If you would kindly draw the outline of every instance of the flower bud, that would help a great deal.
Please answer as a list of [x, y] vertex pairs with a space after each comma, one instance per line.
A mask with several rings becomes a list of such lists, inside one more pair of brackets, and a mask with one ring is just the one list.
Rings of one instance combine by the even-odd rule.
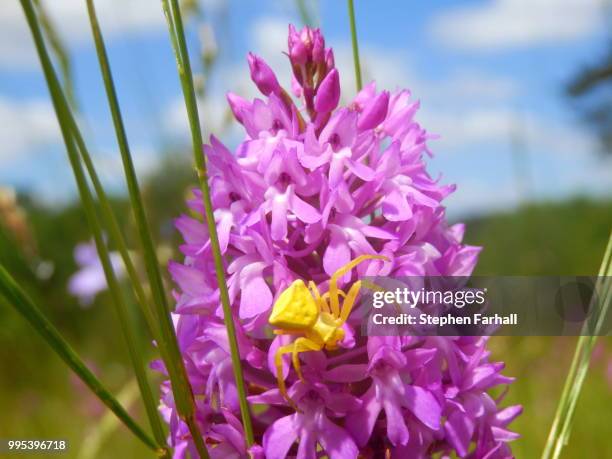
[[280, 86], [274, 73], [270, 67], [266, 64], [264, 60], [250, 52], [248, 55], [248, 61], [252, 80], [260, 91], [266, 96], [272, 93], [278, 93], [280, 90]]
[[303, 91], [302, 92], [302, 87], [298, 80], [296, 79], [295, 75], [292, 75], [291, 88], [293, 95], [298, 98], [302, 97]]
[[315, 64], [317, 64], [324, 61], [325, 57], [325, 42], [322, 34], [319, 29], [315, 29], [312, 33], [312, 59]]
[[360, 130], [364, 130], [373, 128], [380, 124], [385, 118], [387, 114], [389, 99], [389, 91], [382, 91], [369, 103], [360, 115], [357, 125]]
[[326, 75], [317, 91], [315, 101], [315, 110], [319, 113], [324, 113], [331, 112], [338, 105], [340, 97], [340, 84], [338, 71], [334, 69]]
[[[292, 24], [290, 25], [288, 42], [289, 56], [294, 72], [299, 71], [306, 71], [306, 66], [311, 70], [318, 68], [324, 68], [326, 73], [331, 67], [325, 67], [328, 51], [325, 47], [325, 41], [323, 36], [319, 29], [313, 29], [305, 26], [299, 33]], [[296, 75], [299, 81], [301, 76]]]
[[325, 63], [328, 69], [331, 69], [335, 67], [335, 62], [333, 50], [331, 48], [325, 51]]
[[306, 45], [302, 39], [300, 33], [298, 33], [294, 26], [290, 23], [289, 28], [288, 44], [289, 56], [292, 65], [304, 65], [307, 61], [309, 52]]
[[252, 104], [248, 101], [234, 93], [228, 92], [226, 96], [228, 102], [234, 116], [241, 124], [243, 121], [243, 117], [242, 115], [245, 110], [249, 110], [251, 108]]

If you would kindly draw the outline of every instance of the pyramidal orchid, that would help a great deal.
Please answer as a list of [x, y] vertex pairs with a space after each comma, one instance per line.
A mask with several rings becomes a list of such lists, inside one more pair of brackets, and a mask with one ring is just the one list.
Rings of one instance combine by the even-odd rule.
[[[214, 213], [221, 249], [226, 261], [229, 292], [254, 424], [257, 445], [246, 450], [223, 316], [201, 196], [196, 189], [188, 203], [191, 213], [177, 218], [176, 225], [183, 237], [183, 261], [170, 263], [169, 270], [176, 285], [175, 325], [180, 348], [197, 401], [197, 420], [212, 458], [264, 457], [268, 459], [329, 457], [333, 459], [365, 457], [427, 458], [435, 455], [493, 459], [513, 456], [507, 443], [517, 437], [507, 426], [522, 410], [517, 406], [500, 408], [501, 399], [488, 394], [491, 388], [509, 385], [513, 380], [502, 375], [503, 363], [491, 361], [485, 337], [363, 337], [358, 334], [359, 319], [348, 317], [338, 349], [300, 353], [301, 379], [287, 356], [279, 369], [288, 395], [279, 390], [275, 360], [277, 350], [296, 339], [288, 334], [274, 335], [268, 321], [275, 301], [296, 280], [311, 281], [325, 293], [334, 272], [361, 255], [381, 255], [386, 259], [368, 259], [339, 280], [343, 286], [364, 276], [468, 276], [475, 266], [480, 249], [462, 244], [464, 225], [447, 225], [442, 200], [455, 189], [431, 178], [426, 169], [427, 142], [431, 137], [414, 118], [419, 106], [407, 90], [388, 92], [367, 84], [347, 106], [340, 107], [340, 81], [332, 53], [318, 29], [305, 28], [299, 31], [290, 25], [287, 54], [292, 71], [291, 91], [284, 90], [271, 68], [259, 57], [249, 53], [248, 62], [251, 78], [263, 96], [250, 101], [229, 93], [228, 102], [237, 121], [244, 127], [245, 137], [233, 153], [213, 136], [203, 150], [208, 161]], [[176, 412], [169, 383], [162, 384], [162, 412], [170, 427], [169, 444], [175, 448], [175, 457], [197, 456], [189, 431]], [[152, 365], [164, 373], [161, 362]]]

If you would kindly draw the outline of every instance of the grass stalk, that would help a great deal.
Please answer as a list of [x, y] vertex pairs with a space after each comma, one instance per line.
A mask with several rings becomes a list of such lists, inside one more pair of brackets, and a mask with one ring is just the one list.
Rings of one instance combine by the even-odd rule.
[[153, 338], [159, 341], [159, 330], [157, 317], [154, 310], [150, 309], [149, 302], [141, 281], [131, 257], [117, 220], [108, 197], [105, 192], [79, 128], [73, 116], [69, 113], [68, 118], [76, 146], [90, 178], [100, 205], [100, 210], [108, 232], [110, 239], [120, 253], [133, 290], [140, 308]]
[[61, 72], [64, 90], [68, 101], [72, 107], [77, 107], [74, 85], [73, 70], [68, 51], [52, 20], [48, 14], [41, 0], [34, 0], [34, 4], [37, 12], [40, 25], [46, 36], [49, 45], [55, 56]]
[[356, 85], [357, 92], [361, 91], [363, 86], [359, 53], [355, 15], [353, 0], [347, 0], [348, 9], [350, 25], [352, 47]]
[[592, 354], [606, 317], [612, 297], [612, 284], [611, 280], [612, 272], [612, 265], [610, 262], [610, 254], [612, 247], [612, 235], [611, 235], [606, 253], [595, 289], [596, 297], [600, 299], [599, 304], [593, 305], [598, 307], [599, 313], [594, 317], [595, 323], [588, 324], [588, 331], [589, 335], [585, 334], [581, 336], [575, 353], [578, 358], [578, 362], [576, 366], [575, 376], [569, 390], [563, 421], [554, 446], [552, 457], [556, 459], [560, 457], [562, 450], [568, 443], [573, 421], [573, 417], [581, 391], [589, 369]]
[[66, 364], [92, 391], [104, 405], [108, 407], [127, 428], [147, 446], [158, 454], [163, 454], [156, 442], [147, 434], [87, 367], [78, 355], [64, 339], [59, 332], [14, 280], [2, 265], [0, 268], [0, 294], [24, 317]]
[[130, 199], [144, 256], [145, 265], [151, 288], [156, 308], [156, 314], [160, 327], [158, 341], [163, 358], [169, 373], [177, 408], [181, 417], [188, 425], [201, 458], [208, 458], [208, 453], [195, 419], [195, 403], [177, 341], [173, 325], [170, 316], [170, 312], [154, 243], [150, 231], [133, 163], [107, 54], [94, 5], [92, 0], [87, 0], [87, 5], [91, 27], [109, 105], [120, 151]]
[[[92, 159], [76, 121], [70, 109], [66, 113], [67, 122], [69, 122], [75, 142], [92, 183], [100, 204], [103, 220], [105, 221], [110, 238], [113, 243], [117, 248], [121, 256], [133, 289], [152, 336], [159, 342], [159, 333], [157, 325], [158, 321], [154, 314], [148, 307], [148, 300], [127, 247], [111, 205], [95, 169]], [[59, 97], [64, 97], [60, 93]]]
[[[107, 412], [82, 440], [76, 459], [94, 459], [100, 456], [100, 451], [104, 442], [108, 440], [108, 438], [120, 425], [116, 417], [109, 412]], [[119, 402], [128, 409], [138, 401], [139, 395], [138, 385], [135, 379], [131, 379], [119, 392], [116, 397]]]
[[151, 426], [159, 444], [164, 446], [165, 440], [164, 435], [156, 405], [146, 373], [141, 350], [139, 349], [135, 331], [137, 327], [133, 318], [129, 313], [113, 269], [103, 235], [102, 228], [98, 219], [93, 198], [86, 179], [74, 140], [70, 120], [70, 109], [62, 90], [47, 51], [31, 0], [20, 0], [33, 37], [49, 89], [67, 151], [88, 223], [92, 231], [100, 259], [119, 320], [120, 326], [126, 342], [131, 362], [134, 369], [143, 401]]
[[[147, 297], [141, 283], [135, 267], [129, 255], [128, 249], [108, 199], [99, 179], [83, 138], [73, 117], [71, 119], [76, 142], [89, 175], [101, 205], [103, 214], [108, 223], [111, 238], [120, 252], [133, 288], [152, 335], [159, 343], [161, 340], [156, 311], [149, 308]], [[139, 204], [138, 208], [143, 209], [142, 202], [128, 145], [110, 68], [102, 36], [93, 2], [88, 1], [87, 6], [93, 35], [102, 75], [120, 150], [124, 168], [132, 173], [125, 176], [133, 179], [127, 179], [131, 202], [134, 207], [134, 200]], [[136, 217], [137, 224], [141, 221]], [[145, 229], [149, 226], [145, 223]]]
[[578, 339], [575, 352], [572, 360], [547, 441], [541, 459], [556, 459], [560, 457], [563, 448], [568, 442], [572, 424], [573, 416], [588, 370], [593, 350], [609, 309], [612, 297], [612, 235], [611, 233], [599, 272], [595, 288], [594, 298], [599, 299], [599, 304], [590, 305], [597, 307], [598, 314], [593, 317], [594, 322], [586, 323], [582, 334]]
[[252, 425], [246, 393], [233, 316], [231, 309], [225, 274], [224, 263], [220, 248], [208, 182], [206, 160], [202, 151], [203, 141], [191, 67], [180, 9], [177, 0], [161, 0], [168, 25], [171, 41], [175, 55], [181, 85], [189, 120], [194, 158], [199, 183], [203, 198], [207, 226], [209, 232], [216, 274], [224, 316], [224, 321], [227, 331], [233, 370], [238, 392], [240, 409], [247, 447], [251, 446], [254, 442]]

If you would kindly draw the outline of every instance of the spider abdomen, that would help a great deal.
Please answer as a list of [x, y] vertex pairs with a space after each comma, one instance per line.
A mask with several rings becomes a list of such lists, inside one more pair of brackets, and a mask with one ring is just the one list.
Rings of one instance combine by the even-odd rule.
[[269, 323], [274, 326], [279, 328], [295, 330], [308, 330], [316, 324], [319, 313], [319, 309], [310, 291], [302, 280], [298, 279], [291, 284], [287, 289], [283, 291], [275, 303], [269, 318]]

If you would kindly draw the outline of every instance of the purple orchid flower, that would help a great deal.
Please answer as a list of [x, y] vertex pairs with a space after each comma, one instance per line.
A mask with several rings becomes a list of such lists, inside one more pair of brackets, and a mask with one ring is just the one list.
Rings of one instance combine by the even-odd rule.
[[[341, 90], [332, 50], [327, 48], [319, 29], [289, 27], [288, 56], [292, 71], [291, 92], [301, 101], [297, 105], [262, 58], [248, 55], [252, 79], [264, 97], [250, 101], [230, 93], [227, 100], [236, 119], [245, 128], [245, 138], [232, 152], [213, 136], [204, 150], [208, 160], [215, 221], [225, 261], [229, 293], [250, 403], [265, 405], [254, 413], [255, 444], [248, 452], [243, 445], [236, 394], [210, 244], [200, 191], [195, 190], [188, 204], [193, 215], [179, 217], [175, 222], [184, 239], [182, 262], [172, 262], [169, 267], [176, 289], [175, 325], [183, 358], [198, 402], [198, 420], [212, 457], [317, 458], [347, 459], [381, 457], [423, 459], [438, 455], [476, 459], [512, 457], [508, 443], [518, 436], [507, 427], [520, 412], [520, 407], [501, 408], [503, 397], [493, 399], [488, 390], [512, 384], [512, 379], [502, 375], [503, 363], [491, 362], [485, 337], [363, 337], [358, 334], [359, 317], [352, 315], [344, 326], [345, 337], [338, 350], [300, 353], [302, 380], [286, 355], [281, 373], [297, 411], [279, 393], [274, 357], [278, 347], [292, 343], [294, 336], [272, 334], [268, 320], [274, 301], [296, 279], [313, 282], [325, 293], [331, 273], [360, 255], [383, 255], [391, 261], [371, 260], [363, 263], [340, 280], [341, 287], [364, 276], [470, 276], [476, 264], [480, 248], [463, 244], [464, 225], [447, 225], [443, 201], [454, 189], [427, 174], [428, 141], [434, 138], [414, 119], [420, 105], [408, 91], [378, 91], [371, 82], [345, 107], [337, 107]], [[162, 412], [170, 427], [169, 444], [175, 447], [175, 458], [194, 453], [190, 433], [176, 415], [168, 382], [162, 384]], [[163, 372], [163, 364], [153, 366]]]
[[[358, 451], [357, 446], [349, 433], [333, 421], [330, 417], [340, 417], [345, 415], [347, 411], [355, 410], [361, 404], [358, 398], [346, 393], [331, 393], [327, 387], [321, 384], [309, 385], [298, 383], [292, 387], [291, 396], [298, 404], [300, 411], [277, 419], [266, 431], [263, 438], [263, 448], [268, 459], [282, 459], [286, 457], [293, 444], [299, 439], [296, 458], [303, 459], [312, 459], [317, 457], [317, 444], [321, 445], [327, 453], [333, 457], [346, 458], [357, 457]], [[254, 403], [262, 403], [272, 405], [284, 405], [286, 402], [277, 389], [275, 389], [259, 396], [251, 397], [250, 401]]]
[[[371, 337], [368, 341], [369, 366], [366, 373], [372, 380], [372, 384], [362, 397], [363, 405], [361, 410], [347, 417], [347, 425], [361, 446], [365, 446], [371, 436], [381, 411], [385, 411], [387, 436], [393, 446], [407, 445], [410, 437], [409, 429], [406, 422], [419, 422], [433, 431], [439, 430], [441, 423], [441, 408], [434, 394], [420, 386], [406, 383], [406, 379], [410, 379], [410, 369], [418, 368], [426, 364], [434, 355], [430, 352], [418, 352], [402, 353], [401, 348], [401, 339], [397, 337]], [[412, 416], [405, 415], [404, 410], [408, 410]]]

